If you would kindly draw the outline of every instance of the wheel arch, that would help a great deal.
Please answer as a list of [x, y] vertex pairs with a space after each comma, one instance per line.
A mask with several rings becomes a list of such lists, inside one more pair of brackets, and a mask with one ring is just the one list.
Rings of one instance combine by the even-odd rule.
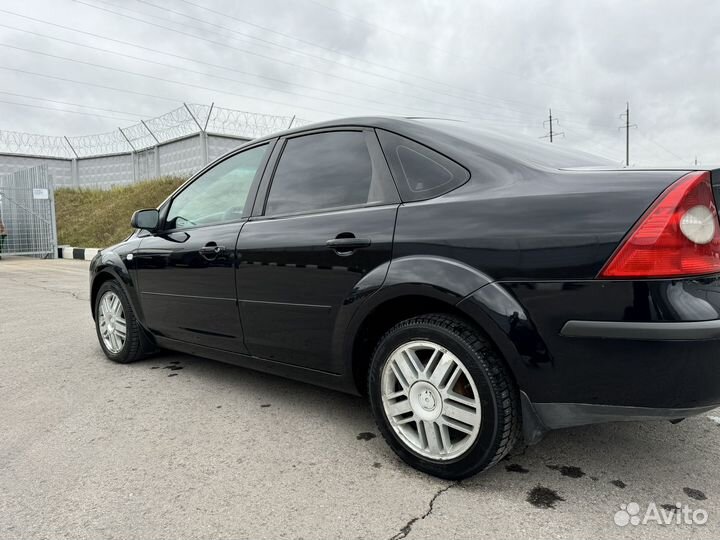
[[136, 288], [131, 274], [117, 253], [110, 251], [101, 251], [91, 263], [90, 270], [91, 274], [90, 297], [90, 302], [93, 319], [95, 316], [95, 304], [98, 292], [103, 283], [114, 280], [120, 284], [132, 306], [134, 312], [141, 326], [144, 326], [144, 319]]
[[524, 390], [527, 386], [526, 382], [534, 370], [543, 367], [550, 359], [543, 342], [525, 311], [501, 285], [496, 283], [488, 283], [462, 298], [433, 287], [395, 286], [380, 290], [368, 302], [361, 317], [357, 317], [347, 350], [347, 361], [346, 372], [350, 374], [356, 391], [365, 395], [367, 374], [373, 350], [384, 333], [401, 320], [427, 313], [443, 313], [455, 316], [465, 321], [484, 335], [495, 347], [505, 362], [519, 390]]
[[109, 281], [113, 280], [118, 281], [117, 276], [109, 271], [105, 270], [96, 274], [93, 279], [91, 286], [91, 293], [90, 300], [92, 315], [95, 319], [95, 307], [99, 290], [103, 284]]
[[468, 305], [454, 299], [421, 292], [406, 291], [377, 303], [366, 313], [353, 336], [349, 354], [348, 372], [352, 374], [352, 380], [358, 393], [365, 395], [367, 391], [367, 375], [373, 352], [378, 342], [387, 331], [400, 321], [419, 315], [433, 313], [441, 313], [457, 317], [473, 327], [491, 342], [503, 358], [516, 384], [521, 387], [515, 370], [520, 360], [520, 355], [514, 345], [491, 318], [478, 311], [476, 305], [467, 310]]

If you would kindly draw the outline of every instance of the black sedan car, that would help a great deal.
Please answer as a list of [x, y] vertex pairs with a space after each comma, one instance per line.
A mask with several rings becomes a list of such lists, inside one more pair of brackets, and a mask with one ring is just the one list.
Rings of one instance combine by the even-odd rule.
[[160, 348], [181, 351], [367, 396], [380, 431], [393, 450], [411, 466], [440, 477], [458, 479], [488, 468], [505, 456], [522, 436], [527, 444], [536, 442], [547, 430], [597, 422], [642, 419], [680, 419], [720, 405], [720, 371], [717, 366], [720, 334], [720, 228], [715, 199], [720, 188], [720, 171], [666, 170], [622, 170], [601, 158], [557, 148], [553, 145], [485, 132], [461, 122], [404, 118], [354, 118], [312, 125], [255, 140], [222, 157], [192, 177], [157, 209], [136, 211], [131, 223], [138, 230], [124, 242], [103, 250], [91, 263], [91, 303], [101, 348], [113, 362], [134, 362]]

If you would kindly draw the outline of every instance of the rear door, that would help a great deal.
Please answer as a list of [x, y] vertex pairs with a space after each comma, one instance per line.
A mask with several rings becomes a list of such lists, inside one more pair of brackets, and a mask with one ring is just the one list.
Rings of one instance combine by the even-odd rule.
[[162, 231], [143, 239], [134, 257], [142, 306], [146, 324], [152, 332], [164, 337], [236, 352], [246, 352], [236, 299], [235, 280], [236, 255], [235, 248], [238, 235], [250, 212], [253, 200], [249, 200], [256, 191], [270, 148], [270, 143], [264, 143], [228, 157], [203, 173], [170, 200]]
[[280, 155], [271, 178], [264, 179], [252, 218], [244, 226], [238, 241], [237, 288], [245, 334], [245, 343], [252, 355], [325, 371], [337, 371], [337, 366], [330, 365], [332, 339], [337, 325], [339, 308], [350, 299], [357, 283], [368, 273], [391, 259], [395, 221], [399, 198], [375, 134], [370, 130], [345, 128], [290, 137], [279, 141], [277, 151]]

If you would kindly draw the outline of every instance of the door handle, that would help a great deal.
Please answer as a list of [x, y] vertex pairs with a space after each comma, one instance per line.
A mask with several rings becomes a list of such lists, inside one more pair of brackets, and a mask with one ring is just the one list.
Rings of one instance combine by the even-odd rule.
[[369, 247], [371, 244], [371, 240], [369, 239], [350, 237], [343, 237], [341, 238], [335, 238], [326, 241], [326, 246], [334, 251], [339, 255], [349, 255], [357, 249]]
[[219, 246], [213, 242], [211, 242], [199, 249], [200, 255], [207, 260], [214, 260], [220, 255], [225, 253], [225, 247]]

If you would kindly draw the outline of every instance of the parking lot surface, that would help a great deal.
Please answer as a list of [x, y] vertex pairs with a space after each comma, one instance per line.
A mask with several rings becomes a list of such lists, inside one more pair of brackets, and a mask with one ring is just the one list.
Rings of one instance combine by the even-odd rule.
[[[716, 538], [720, 532], [720, 410], [673, 425], [667, 422], [598, 425], [550, 433], [538, 446], [517, 450], [493, 470], [456, 484], [417, 473], [398, 460], [378, 435], [365, 400], [212, 361], [170, 352], [132, 365], [117, 365], [105, 359], [97, 343], [88, 302], [87, 262], [12, 258], [0, 262], [0, 538], [375, 538], [651, 538]], [[707, 512], [707, 524], [648, 523], [616, 525], [630, 516], [620, 506], [637, 502], [641, 519], [650, 503], [669, 514], [676, 503]]]

